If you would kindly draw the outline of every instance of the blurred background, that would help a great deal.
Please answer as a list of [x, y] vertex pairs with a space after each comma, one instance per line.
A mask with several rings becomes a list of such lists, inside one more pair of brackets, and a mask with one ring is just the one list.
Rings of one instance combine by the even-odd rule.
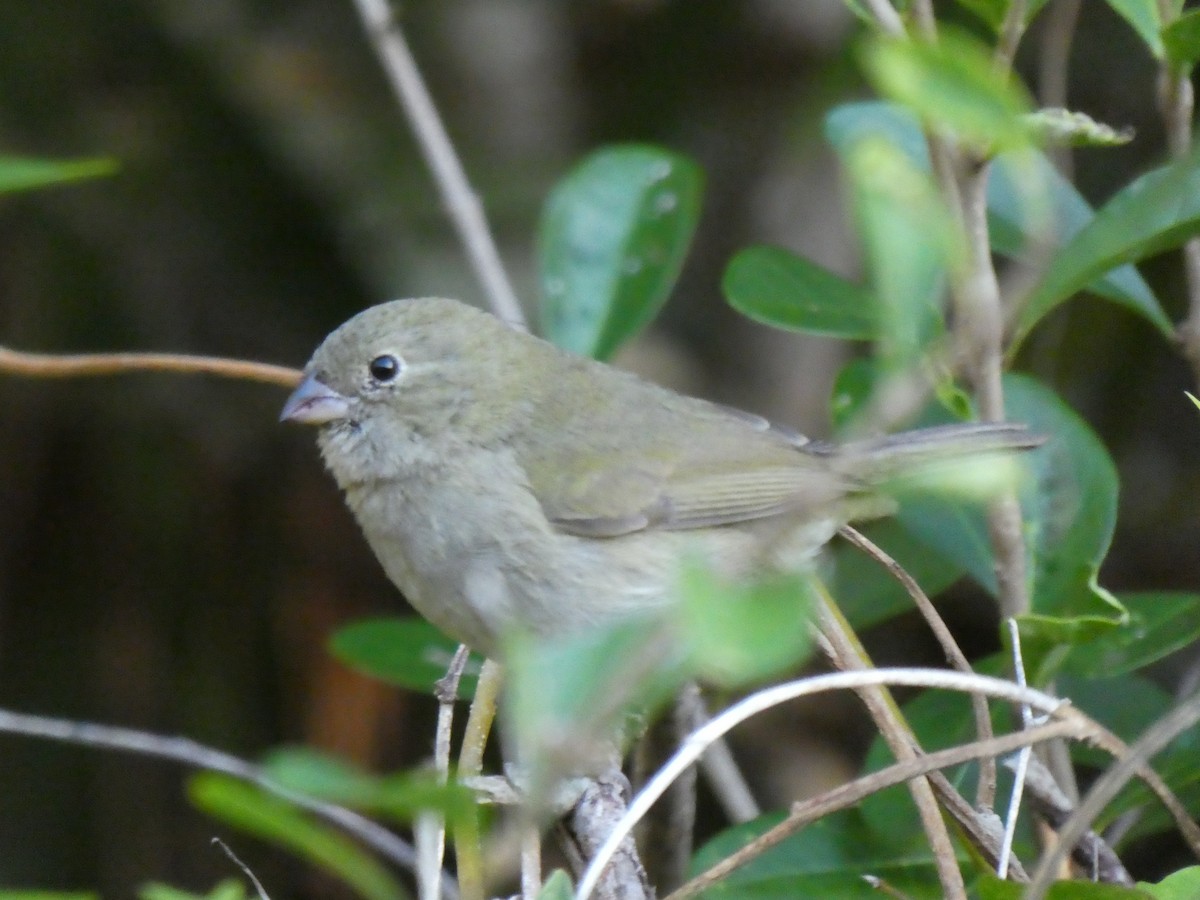
[[[365, 306], [392, 297], [437, 293], [483, 302], [349, 0], [0, 0], [0, 153], [47, 157], [111, 156], [121, 164], [116, 177], [0, 199], [0, 343], [48, 352], [148, 348], [242, 357], [300, 366], [330, 328]], [[251, 758], [280, 743], [310, 742], [382, 771], [419, 762], [430, 752], [433, 710], [427, 700], [360, 679], [329, 658], [324, 643], [335, 628], [368, 614], [404, 612], [322, 469], [309, 432], [277, 426], [282, 389], [190, 377], [131, 375], [103, 380], [40, 382], [0, 376], [0, 706], [181, 734]], [[822, 138], [822, 116], [837, 102], [866, 95], [852, 55], [857, 25], [839, 0], [410, 0], [402, 10], [411, 43], [497, 233], [509, 269], [530, 309], [536, 304], [532, 241], [546, 191], [584, 153], [607, 141], [657, 141], [695, 157], [708, 174], [704, 214], [687, 269], [659, 324], [620, 361], [668, 383], [825, 435], [831, 380], [854, 346], [775, 333], [737, 317], [719, 295], [721, 271], [734, 250], [757, 241], [786, 246], [852, 276], [857, 264], [835, 163]], [[222, 834], [277, 896], [330, 896], [328, 882], [188, 808], [178, 766], [0, 735], [0, 887], [93, 888], [121, 897], [151, 878], [201, 891], [234, 872], [207, 839]], [[1199, 421], [1181, 393], [1196, 385], [1178, 354], [1135, 317], [1086, 298], [1051, 317], [1020, 363], [1056, 387], [1100, 434], [1119, 464], [1123, 490], [1117, 538], [1103, 577], [1113, 589], [1200, 586]], [[1065, 2], [1082, 8], [1068, 70], [1067, 103], [1109, 124], [1138, 131], [1128, 147], [1080, 152], [1073, 161], [1080, 190], [1095, 203], [1164, 156], [1151, 59], [1105, 4]], [[763, 800], [777, 806], [841, 777], [856, 765], [873, 732], [818, 704], [775, 717], [744, 736], [742, 751], [761, 761]], [[946, 607], [974, 651], [995, 647], [995, 621], [966, 587]], [[1172, 253], [1143, 268], [1174, 317], [1182, 318], [1179, 258]], [[1046, 14], [1025, 42], [1019, 64], [1033, 90], [1061, 91], [1040, 76]], [[870, 642], [881, 662], [901, 657], [895, 627]]]

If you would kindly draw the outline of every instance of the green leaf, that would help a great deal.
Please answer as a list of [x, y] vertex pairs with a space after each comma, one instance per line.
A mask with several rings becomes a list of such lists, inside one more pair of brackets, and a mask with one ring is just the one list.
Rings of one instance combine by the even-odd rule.
[[[1022, 154], [1018, 157], [1005, 154], [996, 158], [991, 168], [987, 196], [989, 227], [992, 248], [1011, 257], [1025, 254], [1033, 241], [1052, 247], [1063, 244], [1094, 218], [1094, 210], [1042, 154]], [[928, 172], [929, 160], [924, 138], [915, 119], [901, 108], [889, 103], [871, 102], [842, 105], [831, 112], [826, 120], [827, 137], [843, 158], [851, 146], [865, 135], [880, 135], [904, 151], [913, 162]], [[1127, 264], [1107, 272], [1087, 285], [1087, 290], [1126, 307], [1147, 319], [1169, 338], [1174, 328], [1147, 284], [1134, 267]]]
[[276, 797], [230, 777], [213, 773], [200, 773], [188, 781], [188, 797], [196, 807], [221, 821], [287, 849], [348, 884], [361, 896], [370, 900], [401, 900], [408, 895], [380, 863], [351, 840], [333, 829], [310, 819], [293, 806]]
[[997, 32], [1002, 24], [1013, 0], [958, 0], [958, 5], [973, 13], [991, 28], [993, 32]]
[[[1152, 895], [1142, 890], [1091, 881], [1077, 880], [1062, 880], [1052, 883], [1044, 896], [1049, 900], [1152, 900]], [[979, 900], [1021, 900], [1025, 895], [1025, 885], [1010, 881], [1003, 881], [989, 873], [984, 873], [977, 885]]]
[[[1012, 0], [958, 0], [959, 5], [975, 14], [995, 32], [998, 32], [1012, 4]], [[1025, 23], [1029, 23], [1045, 5], [1048, 0], [1031, 0], [1026, 4]]]
[[750, 583], [733, 583], [721, 578], [700, 561], [692, 560], [685, 563], [680, 590], [680, 620], [684, 641], [690, 648], [695, 672], [706, 681], [729, 687], [757, 681], [799, 664], [808, 654], [810, 647], [810, 614], [813, 588], [808, 577], [803, 575], [781, 576]]
[[[1183, 159], [1143, 175], [1121, 190], [1100, 209], [1090, 223], [1079, 231], [1054, 256], [1040, 282], [1035, 286], [1020, 313], [1013, 344], [1014, 349], [1040, 319], [1059, 304], [1087, 286], [1094, 279], [1117, 266], [1142, 259], [1175, 247], [1200, 231], [1200, 149]], [[1172, 334], [1172, 330], [1165, 316], [1153, 320], [1165, 334]]]
[[282, 787], [340, 805], [376, 812], [407, 823], [420, 812], [434, 810], [443, 813], [452, 822], [473, 813], [475, 806], [472, 793], [460, 785], [440, 783], [431, 771], [377, 777], [354, 767], [344, 760], [311, 748], [295, 747], [273, 751], [264, 762], [264, 768], [271, 779]]
[[[458, 644], [423, 619], [387, 617], [360, 621], [341, 628], [330, 638], [329, 651], [340, 661], [352, 669], [390, 684], [430, 694], [435, 683], [445, 675]], [[481, 662], [478, 656], [472, 656], [459, 684], [458, 698], [468, 699], [473, 695]]]
[[[1109, 678], [1092, 676], [1080, 677], [1063, 674], [1056, 682], [1056, 694], [1070, 699], [1071, 703], [1128, 742], [1134, 741], [1160, 717], [1168, 712], [1173, 704], [1171, 695], [1145, 676], [1125, 674]], [[1103, 768], [1112, 763], [1112, 756], [1085, 742], [1073, 748], [1073, 756], [1086, 765]]]
[[575, 775], [602, 760], [590, 756], [604, 751], [628, 716], [656, 708], [672, 697], [680, 685], [690, 676], [677, 635], [665, 620], [648, 616], [603, 624], [550, 642], [521, 632], [506, 635], [505, 652], [508, 698], [504, 710], [523, 765], [530, 767], [534, 806], [542, 799], [536, 795], [563, 774]]
[[904, 371], [917, 361], [930, 341], [942, 333], [943, 322], [941, 310], [946, 272], [963, 261], [961, 237], [928, 174], [914, 165], [904, 152], [880, 137], [866, 137], [849, 148], [846, 160], [852, 182], [855, 218], [866, 256], [872, 291], [878, 299], [879, 331], [878, 358], [890, 372]]
[[618, 346], [652, 321], [674, 285], [698, 221], [702, 189], [702, 172], [689, 158], [649, 145], [620, 145], [597, 150], [573, 169], [553, 190], [546, 203], [539, 229], [538, 254], [542, 290], [541, 325], [544, 336], [565, 349], [603, 359], [611, 356]]
[[1064, 665], [1064, 673], [1090, 677], [1113, 676], [1141, 669], [1200, 638], [1200, 594], [1168, 592], [1121, 593], [1118, 598], [1129, 614], [1129, 620], [1117, 628], [1101, 633], [1095, 640], [1072, 647]]
[[1200, 895], [1200, 866], [1190, 866], [1175, 872], [1155, 884], [1139, 882], [1138, 887], [1146, 892], [1156, 900], [1193, 900]]
[[[1069, 645], [1092, 639], [1126, 620], [1122, 604], [1095, 582], [1098, 568], [1108, 550], [1115, 524], [1118, 481], [1114, 464], [1090, 428], [1049, 389], [1025, 376], [1009, 374], [1004, 381], [1008, 418], [1028, 424], [1034, 432], [1047, 436], [1046, 445], [1021, 456], [1031, 474], [1020, 493], [1027, 550], [1027, 574], [1032, 602], [1031, 613], [1020, 618], [1022, 642], [1031, 681], [1044, 682]], [[917, 497], [902, 505], [898, 519], [917, 537], [966, 570], [989, 591], [996, 593], [994, 565], [984, 510], [959, 504], [953, 507]]]
[[1200, 57], [1200, 11], [1191, 10], [1166, 26], [1162, 31], [1161, 36], [1168, 61], [1174, 65], [1190, 70]]
[[[787, 900], [804, 897], [835, 897], [839, 900], [877, 900], [881, 893], [862, 878], [868, 874], [882, 879], [896, 891], [915, 900], [942, 898], [930, 852], [922, 839], [888, 843], [867, 826], [856, 809], [850, 809], [828, 815], [762, 853], [704, 892], [706, 899]], [[745, 846], [751, 840], [782, 820], [782, 814], [773, 813], [722, 832], [698, 851], [690, 869], [694, 876]]]
[[556, 869], [547, 878], [538, 894], [538, 900], [572, 900], [574, 893], [570, 877], [563, 869]]
[[872, 339], [878, 336], [879, 327], [875, 301], [870, 292], [811, 261], [783, 249], [765, 246], [752, 246], [737, 253], [726, 268], [722, 284], [726, 298], [735, 309], [752, 319], [778, 328], [850, 339]]
[[152, 883], [145, 885], [138, 890], [138, 900], [246, 900], [248, 895], [244, 884], [235, 879], [226, 879], [217, 884], [209, 893], [201, 895], [178, 889], [171, 886], [159, 883]]
[[1157, 0], [1106, 0], [1109, 6], [1127, 21], [1156, 59], [1162, 59], [1164, 55], [1164, 45], [1160, 34], [1161, 22], [1158, 15]]
[[66, 160], [53, 160], [5, 156], [0, 156], [0, 194], [12, 193], [60, 185], [77, 181], [112, 175], [119, 169], [115, 160], [101, 158]]
[[[1128, 674], [1110, 678], [1061, 676], [1058, 692], [1116, 734], [1131, 742], [1161, 717], [1169, 712], [1176, 702], [1171, 694], [1144, 676]], [[1175, 738], [1153, 761], [1154, 768], [1170, 789], [1177, 794], [1194, 816], [1200, 805], [1200, 728], [1193, 727]], [[1164, 831], [1173, 831], [1175, 826], [1166, 812], [1139, 779], [1128, 784], [1104, 810], [1096, 823], [1100, 829], [1131, 810], [1139, 809], [1138, 822], [1121, 838], [1124, 844]], [[1083, 765], [1102, 770], [1112, 764], [1112, 757], [1085, 743], [1072, 744], [1072, 758]]]
[[864, 44], [861, 59], [867, 76], [879, 93], [911, 110], [922, 120], [938, 128], [951, 130], [961, 139], [988, 153], [1029, 145], [1029, 133], [1022, 118], [1032, 107], [1027, 94], [1009, 74], [995, 66], [989, 48], [964, 33], [942, 28], [937, 43], [880, 37]]

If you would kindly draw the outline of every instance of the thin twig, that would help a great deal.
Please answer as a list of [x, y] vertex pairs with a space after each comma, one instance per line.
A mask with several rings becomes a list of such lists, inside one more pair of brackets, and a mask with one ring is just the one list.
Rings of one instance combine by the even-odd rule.
[[931, 41], [937, 38], [937, 23], [932, 0], [914, 0], [911, 7], [912, 15], [916, 24], [918, 32], [922, 38]]
[[541, 835], [539, 828], [532, 822], [528, 822], [525, 827], [521, 852], [521, 894], [522, 900], [536, 900], [540, 891], [542, 882]]
[[996, 48], [994, 57], [996, 64], [1006, 71], [1011, 69], [1020, 41], [1025, 31], [1028, 8], [1028, 0], [1012, 0], [1009, 6], [999, 32], [999, 38]]
[[[958, 671], [970, 673], [973, 669], [937, 609], [917, 582], [897, 561], [859, 531], [848, 525], [840, 529], [841, 536], [883, 566], [904, 588], [929, 626], [951, 666]], [[975, 803], [979, 807], [990, 809], [994, 806], [996, 789], [996, 761], [992, 758], [981, 758]], [[990, 712], [985, 697], [973, 695], [971, 701], [978, 741], [985, 741], [994, 736]]]
[[787, 818], [667, 896], [664, 900], [682, 900], [708, 888], [735, 870], [822, 817], [853, 806], [872, 794], [922, 775], [975, 760], [1006, 753], [1047, 740], [1065, 738], [1083, 740], [1094, 732], [1083, 719], [1053, 722], [1030, 729], [929, 753], [911, 760], [894, 764], [808, 799], [793, 804]]
[[355, 0], [355, 4], [368, 35], [407, 117], [440, 192], [442, 200], [467, 253], [469, 260], [495, 314], [514, 327], [525, 329], [524, 315], [504, 268], [479, 197], [472, 188], [405, 38], [400, 24], [387, 0]]
[[214, 837], [211, 842], [218, 846], [230, 861], [241, 870], [254, 886], [260, 900], [271, 900], [262, 884], [255, 874], [221, 838]]
[[85, 354], [55, 354], [22, 352], [0, 345], [0, 373], [36, 378], [68, 378], [103, 376], [142, 371], [158, 371], [215, 375], [228, 378], [262, 382], [289, 388], [297, 386], [303, 374], [294, 368], [252, 361], [182, 354], [125, 352]]
[[[921, 776], [909, 782], [908, 787], [916, 807], [931, 850], [944, 897], [966, 899], [965, 886], [951, 839], [929, 779]], [[828, 649], [832, 664], [844, 671], [863, 671], [873, 667], [865, 649], [822, 586], [816, 582], [816, 622]], [[861, 689], [857, 692], [889, 749], [899, 762], [911, 761], [923, 753], [916, 739], [887, 688], [873, 685]]]
[[[481, 774], [484, 749], [494, 721], [498, 696], [503, 680], [503, 667], [489, 658], [484, 662], [477, 684], [460, 750], [458, 774], [460, 778], [471, 778]], [[464, 900], [483, 900], [485, 893], [485, 877], [480, 829], [478, 815], [463, 816], [455, 832], [455, 846], [459, 886]]]
[[[435, 771], [440, 784], [447, 784], [449, 777], [454, 709], [462, 676], [469, 658], [469, 648], [465, 645], [459, 645], [444, 675], [434, 686], [434, 694], [439, 704], [434, 746]], [[417, 881], [419, 900], [439, 900], [440, 879], [445, 849], [445, 817], [439, 811], [429, 811], [420, 814], [414, 824], [414, 834], [418, 857]]]
[[865, 5], [874, 18], [877, 24], [883, 32], [892, 36], [902, 36], [905, 32], [904, 23], [896, 9], [889, 0], [866, 0]]
[[611, 858], [612, 853], [679, 774], [698, 759], [712, 742], [758, 713], [793, 700], [835, 690], [858, 690], [875, 685], [898, 687], [921, 687], [982, 693], [1012, 703], [1027, 702], [1032, 707], [1055, 717], [1071, 717], [1081, 715], [1063, 701], [1031, 688], [1022, 688], [1011, 682], [984, 675], [970, 675], [938, 669], [901, 668], [897, 669], [873, 669], [825, 674], [773, 686], [750, 695], [717, 715], [706, 725], [688, 738], [676, 753], [642, 789], [630, 805], [627, 813], [592, 860], [577, 890], [576, 898], [583, 900], [590, 895], [599, 873]]
[[[407, 870], [414, 870], [417, 855], [409, 844], [382, 826], [348, 809], [296, 792], [273, 781], [262, 768], [232, 755], [181, 737], [167, 737], [129, 728], [51, 718], [0, 709], [0, 733], [18, 734], [95, 748], [127, 752], [176, 762], [201, 769], [223, 773], [252, 784], [344, 829], [393, 863]], [[446, 897], [457, 897], [457, 889], [448, 880], [443, 886]]]
[[[752, 792], [726, 741], [720, 739], [711, 746], [700, 760], [700, 766], [716, 799], [731, 822], [738, 824], [757, 818], [761, 813], [761, 809]], [[687, 732], [692, 732], [703, 726], [711, 717], [699, 690], [686, 690], [680, 696], [690, 720]]]
[[[1032, 745], [1028, 745], [1020, 750], [1014, 772], [1014, 783], [1005, 822], [1005, 833], [1000, 858], [996, 868], [998, 877], [1002, 879], [1007, 878], [1025, 778], [1032, 752]], [[1013, 660], [1013, 670], [1016, 682], [1023, 687], [1027, 685], [1026, 676], [1021, 649], [1019, 628], [1015, 619], [1009, 618], [1007, 622], [1011, 641]], [[1026, 703], [1019, 706], [1022, 728], [1028, 731], [1033, 725], [1032, 712]]]
[[[1163, 61], [1159, 73], [1159, 105], [1166, 132], [1168, 147], [1172, 158], [1181, 159], [1190, 152], [1192, 145], [1192, 121], [1194, 109], [1194, 91], [1188, 68]], [[1188, 302], [1188, 316], [1178, 329], [1178, 338], [1197, 378], [1200, 379], [1200, 239], [1192, 238], [1183, 244], [1184, 271]], [[1163, 27], [1175, 20], [1177, 13], [1170, 3], [1160, 2], [1159, 7]]]
[[[1034, 754], [1029, 757], [1027, 774], [1022, 776], [1026, 784], [1030, 805], [1050, 829], [1059, 830], [1076, 808], [1058, 785], [1050, 769]], [[1109, 843], [1094, 831], [1088, 830], [1072, 850], [1072, 859], [1092, 880], [1133, 887], [1134, 881]], [[1006, 765], [1013, 768], [1011, 760], [1006, 760]]]
[[1161, 718], [1130, 746], [1128, 754], [1114, 763], [1093, 785], [1078, 807], [1058, 832], [1058, 840], [1043, 854], [1025, 896], [1026, 900], [1041, 900], [1045, 895], [1058, 869], [1065, 857], [1079, 841], [1105, 807], [1135, 774], [1147, 766], [1149, 760], [1180, 734], [1200, 721], [1200, 694], [1195, 694]]
[[[1038, 102], [1042, 108], [1068, 108], [1069, 65], [1071, 50], [1083, 0], [1059, 0], [1046, 10], [1039, 44], [1038, 65]], [[1065, 142], [1060, 146], [1046, 147], [1046, 152], [1062, 175], [1068, 180], [1073, 180], [1073, 156], [1069, 143]]]

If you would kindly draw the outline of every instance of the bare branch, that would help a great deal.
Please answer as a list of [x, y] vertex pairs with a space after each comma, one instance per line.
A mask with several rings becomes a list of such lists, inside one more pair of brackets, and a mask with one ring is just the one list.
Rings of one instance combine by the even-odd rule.
[[1010, 69], [1016, 54], [1021, 39], [1025, 31], [1028, 8], [1028, 0], [1012, 0], [1009, 6], [999, 32], [999, 40], [996, 47], [995, 56], [996, 63], [1006, 69]]
[[[843, 526], [840, 531], [841, 536], [881, 564], [904, 588], [929, 626], [951, 666], [957, 671], [969, 673], [974, 670], [934, 605], [913, 577], [890, 555], [860, 532], [850, 526]], [[980, 762], [979, 781], [976, 794], [976, 806], [990, 809], [994, 806], [996, 787], [996, 766], [994, 758], [982, 758]], [[985, 741], [994, 736], [990, 712], [985, 697], [972, 694], [971, 701], [978, 741]]]
[[[932, 853], [944, 896], [953, 900], [966, 898], [965, 886], [951, 839], [929, 779], [923, 776], [909, 782], [908, 787], [918, 811]], [[816, 609], [816, 619], [835, 666], [846, 671], [862, 671], [873, 667], [865, 649], [822, 586], [818, 585]], [[857, 691], [887, 745], [899, 762], [914, 760], [923, 752], [889, 691], [883, 686], [870, 686]]]
[[892, 668], [827, 674], [776, 685], [750, 695], [722, 712], [688, 738], [676, 753], [644, 787], [631, 803], [627, 813], [595, 856], [577, 891], [577, 899], [584, 900], [594, 888], [598, 871], [606, 864], [615, 848], [679, 774], [698, 759], [713, 741], [760, 712], [799, 698], [835, 690], [857, 690], [874, 685], [924, 687], [977, 692], [1013, 703], [1028, 702], [1031, 707], [1054, 716], [1076, 716], [1081, 715], [1063, 701], [1031, 688], [1022, 688], [1011, 682], [983, 675], [970, 675], [938, 669]]
[[22, 352], [0, 345], [0, 373], [35, 378], [69, 378], [104, 376], [142, 371], [155, 371], [215, 375], [228, 378], [261, 382], [291, 388], [300, 382], [302, 374], [298, 369], [259, 362], [183, 354], [126, 352], [86, 354], [51, 354]]
[[[1048, 767], [1035, 755], [1031, 755], [1025, 780], [1030, 798], [1030, 804], [1052, 829], [1059, 830], [1071, 814], [1075, 806], [1058, 785]], [[1133, 887], [1134, 881], [1113, 849], [1102, 837], [1089, 829], [1072, 850], [1072, 858], [1081, 869], [1088, 872], [1092, 880]], [[1024, 748], [1021, 752], [1025, 754], [1028, 748]]]
[[[443, 677], [435, 684], [434, 693], [439, 705], [434, 748], [435, 769], [440, 784], [446, 784], [449, 779], [452, 729], [455, 703], [458, 698], [459, 684], [469, 658], [469, 648], [465, 645], [459, 645]], [[414, 825], [414, 834], [418, 856], [417, 881], [419, 900], [439, 900], [440, 881], [445, 849], [445, 818], [439, 811], [429, 811], [419, 815]]]
[[[181, 737], [167, 737], [133, 729], [31, 715], [0, 708], [0, 732], [30, 736], [101, 749], [121, 751], [173, 761], [201, 769], [223, 773], [250, 783], [342, 828], [398, 866], [412, 871], [416, 864], [416, 854], [410, 845], [380, 825], [348, 809], [296, 792], [273, 781], [262, 768], [232, 755]], [[442, 886], [446, 897], [457, 897], [457, 889], [447, 880]]]
[[866, 0], [865, 4], [882, 31], [892, 36], [902, 36], [905, 32], [903, 21], [890, 0]]
[[479, 198], [472, 188], [388, 0], [355, 0], [355, 4], [371, 41], [413, 130], [473, 269], [483, 288], [494, 314], [514, 327], [525, 329], [524, 314], [506, 273]]
[[[1078, 843], [1107, 804], [1115, 797], [1128, 781], [1146, 767], [1149, 760], [1180, 734], [1200, 721], [1200, 694], [1196, 694], [1179, 705], [1144, 732], [1138, 740], [1130, 746], [1128, 754], [1113, 764], [1093, 785], [1079, 806], [1058, 831], [1058, 840], [1043, 854], [1026, 894], [1026, 900], [1042, 900], [1064, 858]], [[1193, 854], [1199, 849], [1192, 843]]]
[[911, 760], [897, 763], [811, 798], [793, 804], [787, 818], [672, 893], [664, 900], [683, 900], [700, 892], [813, 822], [834, 812], [852, 807], [868, 796], [916, 777], [973, 760], [991, 757], [1044, 741], [1061, 738], [1084, 739], [1093, 731], [1082, 719], [1055, 722], [1030, 729], [929, 753]]
[[[503, 667], [489, 658], [483, 664], [469, 714], [459, 756], [459, 778], [470, 778], [481, 774], [484, 749], [495, 718], [497, 700], [503, 680]], [[455, 830], [455, 849], [460, 889], [465, 900], [483, 900], [485, 881], [481, 836], [478, 816], [463, 816], [464, 821]]]

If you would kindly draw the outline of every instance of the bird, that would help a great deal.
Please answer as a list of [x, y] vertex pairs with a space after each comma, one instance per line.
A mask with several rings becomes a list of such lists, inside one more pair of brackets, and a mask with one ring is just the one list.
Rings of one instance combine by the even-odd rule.
[[700, 553], [718, 574], [734, 578], [804, 568], [844, 523], [889, 514], [896, 506], [886, 487], [896, 478], [939, 462], [1031, 448], [1042, 440], [1021, 424], [964, 422], [836, 444], [808, 439], [755, 415], [670, 390], [608, 364], [570, 353], [455, 299], [426, 297], [390, 301], [363, 310], [328, 335], [313, 354], [279, 418], [317, 428], [320, 453], [387, 576], [416, 610], [446, 634], [487, 656], [500, 658], [507, 635], [517, 630], [548, 640], [668, 608], [674, 601], [683, 556]]

